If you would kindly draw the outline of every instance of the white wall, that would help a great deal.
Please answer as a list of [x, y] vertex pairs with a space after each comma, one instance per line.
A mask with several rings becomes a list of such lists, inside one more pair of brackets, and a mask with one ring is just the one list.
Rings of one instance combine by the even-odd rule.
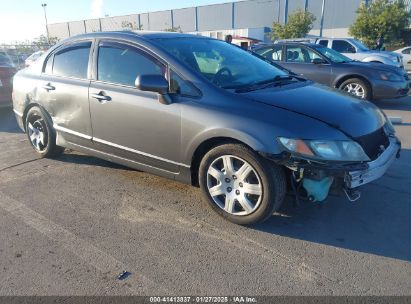
[[191, 32], [191, 34], [199, 34], [203, 36], [216, 38], [224, 40], [227, 35], [238, 36], [252, 38], [257, 39], [265, 42], [266, 36], [264, 32], [264, 28], [248, 28], [246, 29], [237, 29], [223, 30], [209, 31]]
[[[334, 29], [324, 29], [323, 32], [323, 37], [334, 38], [347, 38], [352, 37], [348, 34], [349, 28], [336, 28]], [[318, 36], [320, 35], [320, 30], [313, 30], [309, 32], [309, 35]]]

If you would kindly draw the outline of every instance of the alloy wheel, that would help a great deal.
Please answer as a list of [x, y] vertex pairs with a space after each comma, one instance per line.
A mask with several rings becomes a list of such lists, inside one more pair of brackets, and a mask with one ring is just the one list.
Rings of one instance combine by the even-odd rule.
[[29, 120], [27, 127], [28, 127], [28, 133], [31, 143], [35, 149], [39, 152], [43, 152], [47, 147], [47, 128], [46, 128], [44, 120], [40, 117], [31, 117]]
[[260, 206], [263, 196], [263, 189], [261, 180], [256, 170], [246, 161], [238, 157], [231, 155], [223, 155], [212, 162], [207, 171], [207, 189], [214, 203], [226, 212], [233, 215], [244, 216], [253, 213]]
[[360, 98], [365, 100], [366, 92], [365, 88], [361, 85], [357, 83], [350, 83], [345, 86], [344, 85], [343, 91]]

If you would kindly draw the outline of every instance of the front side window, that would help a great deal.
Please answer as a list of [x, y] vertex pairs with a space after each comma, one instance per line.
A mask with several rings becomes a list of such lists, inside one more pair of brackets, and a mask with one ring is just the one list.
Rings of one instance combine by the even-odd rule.
[[303, 47], [297, 46], [287, 46], [286, 52], [286, 56], [287, 62], [298, 63], [312, 63], [314, 59], [321, 58], [320, 56], [311, 50], [308, 49]]
[[87, 74], [89, 57], [91, 46], [91, 42], [83, 42], [79, 43], [75, 43], [65, 47], [55, 53], [54, 57], [53, 66], [53, 75], [78, 78], [83, 79], [87, 79]]
[[107, 42], [100, 43], [98, 54], [97, 73], [97, 79], [106, 82], [130, 86], [135, 86], [135, 80], [140, 75], [160, 75], [165, 76], [165, 66], [144, 52], [132, 46], [124, 44]]
[[227, 89], [233, 89], [270, 80], [278, 76], [288, 75], [287, 73], [259, 58], [238, 47], [219, 40], [195, 38], [178, 38], [174, 39], [164, 38], [154, 39], [164, 50], [175, 57], [194, 71], [201, 74], [216, 86]]
[[336, 50], [337, 52], [344, 53], [354, 53], [356, 52], [355, 47], [348, 42], [343, 40], [334, 40], [332, 44], [332, 49]]
[[256, 49], [256, 53], [269, 60], [276, 61], [282, 61], [282, 47], [281, 45], [277, 45], [269, 48], [265, 48], [257, 50]]
[[178, 74], [174, 71], [170, 69], [170, 93], [184, 96], [193, 97], [197, 97], [200, 95], [199, 92], [191, 83], [184, 79]]

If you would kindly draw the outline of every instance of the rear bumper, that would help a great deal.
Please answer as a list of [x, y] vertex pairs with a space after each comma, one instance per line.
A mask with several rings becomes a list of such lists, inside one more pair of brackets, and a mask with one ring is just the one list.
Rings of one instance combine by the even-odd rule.
[[393, 162], [397, 157], [401, 149], [401, 144], [397, 138], [391, 136], [389, 145], [386, 149], [377, 159], [368, 163], [368, 168], [364, 170], [354, 171], [348, 172], [345, 177], [345, 185], [350, 189], [358, 187], [364, 185], [373, 181], [383, 176]]

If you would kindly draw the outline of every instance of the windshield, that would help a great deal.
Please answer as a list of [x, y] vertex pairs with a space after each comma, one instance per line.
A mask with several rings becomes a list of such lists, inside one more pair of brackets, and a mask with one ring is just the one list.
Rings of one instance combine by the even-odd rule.
[[370, 49], [367, 47], [361, 42], [357, 40], [353, 39], [351, 39], [350, 42], [356, 46], [356, 47], [362, 51], [367, 51]]
[[316, 50], [329, 60], [334, 63], [340, 63], [351, 62], [352, 60], [338, 52], [332, 49], [330, 49], [326, 47], [318, 47], [320, 48], [316, 48]]
[[229, 44], [223, 41], [212, 39], [186, 38], [179, 38], [169, 39], [156, 39], [157, 42], [169, 53], [188, 65], [194, 70], [200, 73], [217, 86], [227, 89], [233, 89], [256, 84], [267, 82], [278, 77], [287, 76], [287, 73], [262, 60], [240, 48]]

